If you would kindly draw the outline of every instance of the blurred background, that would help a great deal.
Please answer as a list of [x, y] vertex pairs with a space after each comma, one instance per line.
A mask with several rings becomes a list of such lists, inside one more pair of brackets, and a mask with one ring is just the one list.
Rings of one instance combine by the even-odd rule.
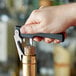
[[[74, 2], [76, 2], [76, 0], [0, 0], [0, 76], [22, 76], [22, 72], [21, 61], [20, 63], [16, 47], [13, 36], [14, 36], [14, 28], [16, 25], [20, 25], [20, 26], [24, 24], [26, 20], [32, 11], [33, 10], [39, 8], [41, 6], [52, 6], [64, 4]], [[37, 59], [37, 75], [40, 76], [54, 76], [54, 66], [53, 53], [53, 49], [54, 47], [52, 43], [50, 44], [48, 44], [42, 41], [43, 42], [37, 43], [39, 42], [34, 42], [34, 46], [36, 47]], [[72, 76], [76, 76], [76, 72], [75, 74], [76, 68], [76, 27], [71, 27], [66, 31], [68, 34], [68, 36], [64, 43], [59, 44], [69, 52], [71, 53], [71, 71], [70, 75]]]

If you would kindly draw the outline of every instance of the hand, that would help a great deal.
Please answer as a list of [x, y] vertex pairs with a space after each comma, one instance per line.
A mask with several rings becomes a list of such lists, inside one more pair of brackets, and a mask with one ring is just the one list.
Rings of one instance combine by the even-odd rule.
[[[24, 23], [24, 27], [23, 25], [20, 30], [21, 30], [21, 33], [58, 33], [65, 32], [66, 29], [72, 25], [74, 25], [76, 21], [76, 17], [75, 13], [76, 9], [76, 4], [69, 4], [65, 5], [55, 6], [49, 7], [41, 8], [33, 11], [30, 16], [27, 20], [25, 24]], [[39, 37], [35, 37], [34, 40], [37, 41], [45, 40], [45, 42], [50, 43], [50, 42], [59, 43], [60, 41], [56, 39], [44, 38]]]

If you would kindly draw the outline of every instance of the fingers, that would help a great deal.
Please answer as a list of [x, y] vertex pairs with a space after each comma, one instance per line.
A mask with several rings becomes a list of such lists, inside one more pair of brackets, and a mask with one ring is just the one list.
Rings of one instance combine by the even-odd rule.
[[[38, 42], [42, 40], [43, 40], [47, 43], [51, 43], [52, 42], [56, 43], [60, 43], [61, 41], [57, 39], [45, 38], [41, 38], [38, 37], [34, 38], [34, 41], [38, 41]], [[64, 40], [67, 36], [67, 35], [64, 31], [63, 35], [64, 33]]]
[[47, 38], [36, 37], [32, 40], [39, 42], [43, 40], [47, 43], [52, 43], [52, 42], [56, 43], [60, 43], [60, 40], [55, 39]]
[[40, 37], [36, 37], [34, 38], [33, 39], [33, 40], [39, 42], [43, 40], [45, 38]]
[[46, 43], [50, 43], [54, 41], [54, 39], [46, 38], [44, 38], [44, 40]]
[[52, 42], [56, 43], [60, 43], [61, 41], [57, 39], [56, 39]]

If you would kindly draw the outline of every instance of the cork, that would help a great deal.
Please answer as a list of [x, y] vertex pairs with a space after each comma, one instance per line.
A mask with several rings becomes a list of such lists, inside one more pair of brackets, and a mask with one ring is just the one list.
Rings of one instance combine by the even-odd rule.
[[27, 46], [25, 47], [24, 48], [24, 54], [27, 55], [35, 55], [35, 47], [33, 46]]

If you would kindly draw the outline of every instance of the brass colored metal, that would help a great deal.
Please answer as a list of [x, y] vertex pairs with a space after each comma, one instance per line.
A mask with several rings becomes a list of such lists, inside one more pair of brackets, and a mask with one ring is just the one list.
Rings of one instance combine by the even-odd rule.
[[28, 46], [24, 47], [24, 54], [26, 55], [23, 55], [22, 63], [23, 65], [23, 76], [36, 76], [36, 59], [35, 50], [34, 46]]
[[39, 0], [39, 5], [42, 6], [51, 6], [53, 4], [53, 0]]
[[61, 46], [57, 45], [54, 47], [54, 68], [55, 72], [54, 76], [70, 76], [70, 71], [71, 65], [71, 61], [70, 58], [71, 60], [70, 52], [66, 49]]

